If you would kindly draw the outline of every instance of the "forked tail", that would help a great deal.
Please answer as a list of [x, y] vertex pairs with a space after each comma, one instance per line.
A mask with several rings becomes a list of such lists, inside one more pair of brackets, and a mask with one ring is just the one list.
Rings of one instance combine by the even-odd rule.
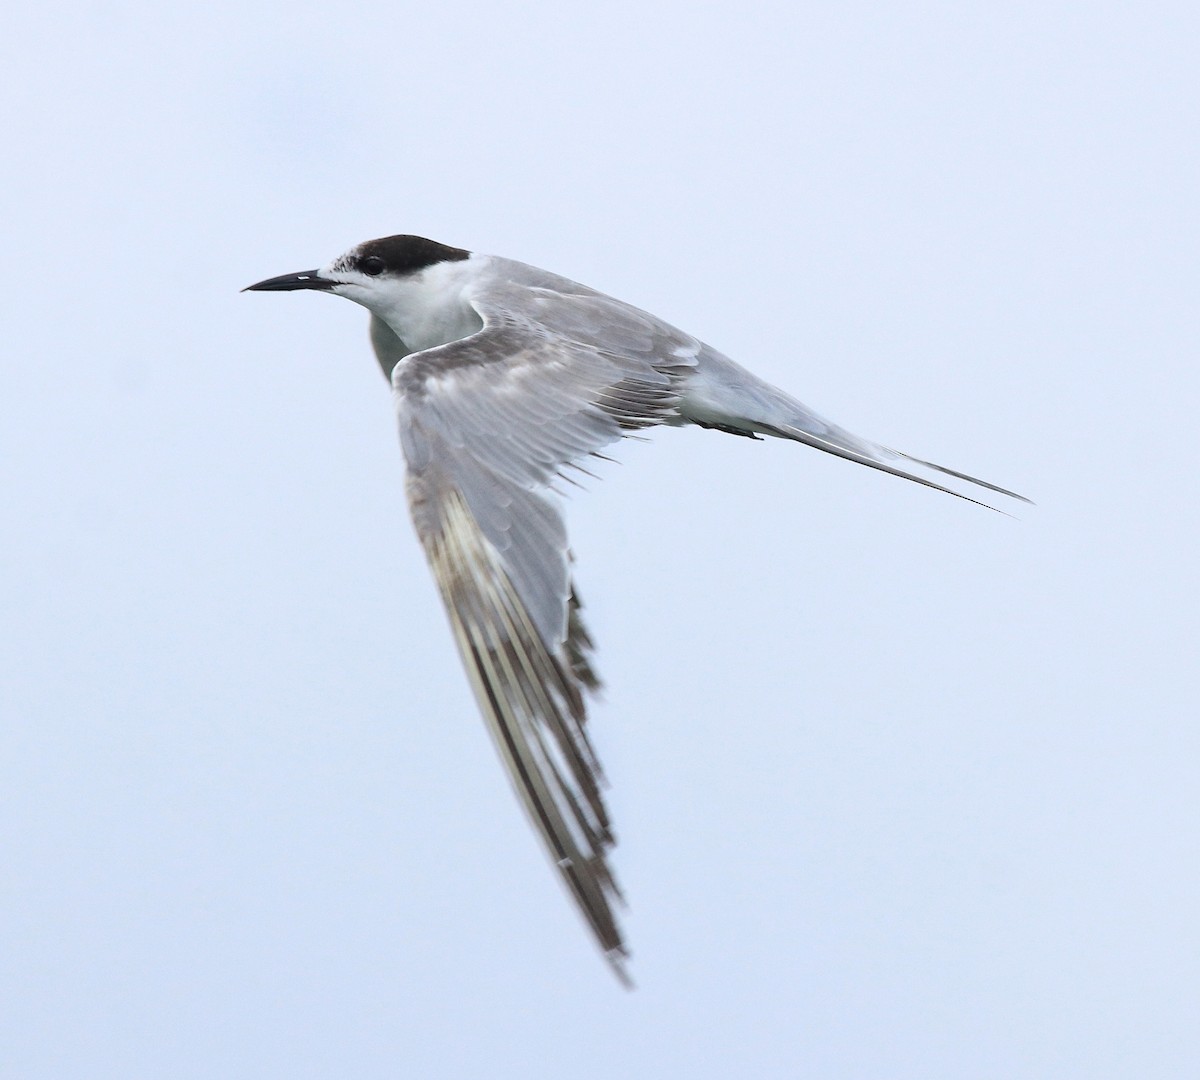
[[760, 379], [713, 349], [704, 348], [679, 403], [682, 418], [698, 425], [753, 437], [763, 434], [789, 439], [1000, 512], [1000, 508], [921, 474], [922, 469], [971, 484], [978, 488], [1025, 503], [1032, 501], [1013, 491], [972, 476], [865, 440], [829, 421], [789, 395]]

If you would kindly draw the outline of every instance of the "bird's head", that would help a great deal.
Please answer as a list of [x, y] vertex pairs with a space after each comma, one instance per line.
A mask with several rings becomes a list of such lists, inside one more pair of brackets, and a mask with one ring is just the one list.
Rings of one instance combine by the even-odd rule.
[[342, 296], [364, 306], [387, 324], [415, 350], [459, 337], [478, 329], [479, 317], [465, 305], [462, 295], [463, 269], [472, 252], [413, 235], [396, 235], [360, 243], [321, 268], [270, 278], [247, 287], [244, 291], [281, 291], [312, 290]]

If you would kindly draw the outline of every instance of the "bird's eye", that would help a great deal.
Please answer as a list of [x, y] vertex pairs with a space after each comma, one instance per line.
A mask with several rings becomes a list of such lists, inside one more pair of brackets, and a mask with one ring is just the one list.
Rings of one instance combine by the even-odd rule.
[[383, 273], [385, 266], [384, 260], [376, 256], [371, 256], [361, 260], [359, 265], [362, 272], [370, 276], [378, 276]]

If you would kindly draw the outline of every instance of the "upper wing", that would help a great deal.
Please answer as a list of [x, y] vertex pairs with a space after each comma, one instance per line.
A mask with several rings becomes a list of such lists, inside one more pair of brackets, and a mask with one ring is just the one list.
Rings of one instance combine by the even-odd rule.
[[[393, 373], [412, 515], [441, 593], [475, 694], [517, 792], [602, 948], [620, 975], [626, 953], [611, 903], [620, 895], [605, 856], [614, 839], [600, 789], [603, 776], [587, 736], [584, 692], [598, 687], [587, 660], [591, 645], [581, 621], [569, 571], [570, 553], [555, 483], [571, 465], [618, 439], [625, 432], [677, 416], [678, 381], [694, 364], [698, 344], [685, 337], [664, 341], [660, 324], [606, 298], [557, 295], [551, 305], [557, 317], [524, 322], [481, 309], [485, 329], [471, 337], [409, 356]], [[594, 337], [584, 324], [603, 318], [605, 341], [620, 343], [619, 353], [583, 343]], [[525, 290], [522, 305], [540, 304], [536, 290]], [[565, 323], [582, 321], [575, 333]]]

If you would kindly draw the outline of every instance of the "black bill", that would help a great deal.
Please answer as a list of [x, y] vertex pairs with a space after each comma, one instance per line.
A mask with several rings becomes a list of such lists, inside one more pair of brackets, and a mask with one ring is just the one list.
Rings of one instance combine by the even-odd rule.
[[338, 282], [320, 277], [318, 271], [313, 270], [283, 275], [267, 279], [247, 287], [241, 291], [289, 291], [307, 289], [322, 291], [330, 291]]

